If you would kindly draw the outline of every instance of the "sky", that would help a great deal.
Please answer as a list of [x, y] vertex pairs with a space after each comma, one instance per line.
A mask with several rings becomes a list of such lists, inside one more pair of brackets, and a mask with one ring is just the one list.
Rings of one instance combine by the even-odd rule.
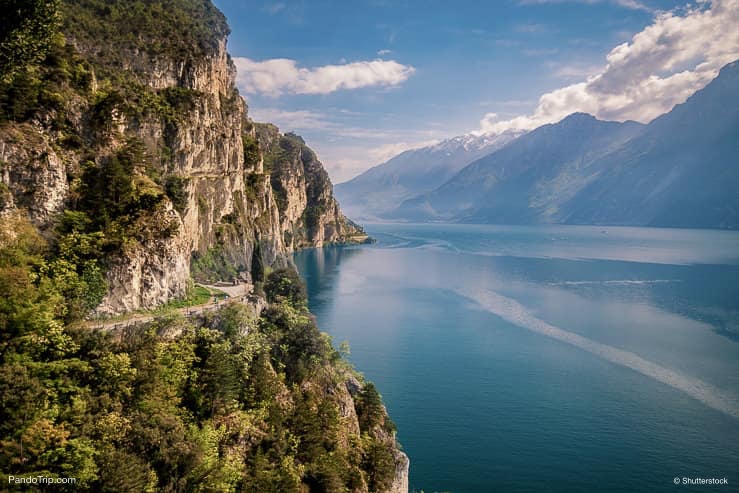
[[317, 153], [334, 183], [343, 182], [407, 149], [419, 147], [467, 133], [499, 133], [509, 129], [531, 129], [581, 110], [602, 119], [649, 121], [674, 107], [714, 78], [721, 67], [739, 57], [739, 0], [668, 1], [664, 0], [498, 0], [494, 1], [376, 0], [327, 1], [323, 0], [282, 0], [268, 1], [214, 0], [232, 26], [228, 47], [238, 70], [237, 84], [254, 120], [274, 122], [282, 131], [299, 133]]

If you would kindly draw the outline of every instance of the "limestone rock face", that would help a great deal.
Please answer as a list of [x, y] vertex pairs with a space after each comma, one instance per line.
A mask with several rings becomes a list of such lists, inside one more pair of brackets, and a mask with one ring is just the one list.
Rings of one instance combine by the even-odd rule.
[[[247, 107], [235, 86], [236, 70], [226, 50], [225, 35], [202, 54], [183, 59], [148, 54], [142, 51], [122, 51], [123, 69], [146, 97], [169, 100], [168, 111], [158, 111], [137, 102], [112, 98], [117, 88], [107, 81], [107, 89], [94, 73], [91, 94], [71, 100], [66, 109], [71, 130], [85, 145], [85, 153], [61, 145], [62, 137], [44, 122], [55, 115], [38, 117], [33, 124], [7, 124], [0, 128], [0, 210], [9, 211], [23, 208], [38, 227], [51, 229], [58, 215], [75, 199], [74, 185], [86, 162], [101, 166], [134, 141], [142, 150], [143, 164], [135, 164], [134, 174], [153, 176], [163, 196], [168, 180], [177, 180], [182, 191], [176, 205], [168, 195], [152, 215], [154, 223], [167, 222], [167, 232], [148, 234], [105, 258], [109, 292], [97, 310], [98, 314], [113, 314], [156, 306], [186, 293], [190, 277], [212, 281], [239, 278], [252, 281], [254, 266], [284, 266], [290, 263], [288, 254], [298, 248], [362, 239], [363, 231], [344, 217], [332, 195], [332, 184], [318, 159], [299, 137], [282, 135], [275, 126], [252, 123], [247, 116]], [[95, 60], [98, 47], [71, 39], [81, 58]]]
[[[156, 237], [142, 243], [135, 244], [122, 254], [114, 257], [108, 265], [107, 277], [109, 282], [109, 290], [98, 309], [98, 313], [114, 313], [161, 305], [172, 299], [185, 296], [189, 280], [189, 260], [187, 238], [181, 234], [168, 238], [160, 238]], [[181, 232], [181, 220], [169, 203], [167, 208], [159, 212], [163, 219], [175, 223]]]
[[[320, 161], [299, 136], [281, 133], [274, 125], [251, 122], [246, 104], [235, 87], [236, 70], [226, 50], [226, 29], [216, 15], [196, 37], [186, 32], [172, 41], [154, 32], [154, 44], [141, 37], [153, 35], [143, 31], [132, 37], [110, 17], [97, 26], [110, 37], [70, 30], [65, 33], [64, 69], [54, 75], [60, 79], [53, 104], [42, 105], [20, 120], [0, 120], [0, 217], [24, 213], [49, 238], [70, 233], [100, 237], [94, 260], [104, 268], [108, 290], [96, 310], [98, 315], [110, 315], [156, 307], [186, 294], [192, 279], [203, 281], [262, 280], [267, 269], [290, 265], [290, 254], [297, 249], [367, 239], [363, 231], [343, 215], [333, 195], [331, 182]], [[345, 384], [329, 375], [323, 380], [306, 384], [320, 387], [318, 394], [334, 403], [343, 425], [342, 447], [351, 448], [366, 430], [361, 430], [354, 395], [362, 386], [354, 376]], [[407, 457], [397, 449], [395, 434], [377, 429], [382, 443], [394, 452], [397, 473], [390, 491], [407, 493]], [[267, 380], [277, 382], [276, 400], [286, 414], [294, 404], [291, 391], [266, 358]], [[84, 20], [96, 19], [106, 11], [87, 12], [86, 2], [68, 2], [70, 15], [81, 8]], [[252, 295], [248, 300], [258, 314], [267, 307], [265, 299]], [[216, 9], [207, 2], [183, 2], [201, 10]], [[354, 491], [367, 493], [367, 482]]]
[[403, 452], [399, 450], [396, 450], [395, 460], [396, 466], [396, 471], [391, 488], [388, 493], [407, 493], [409, 490], [409, 468], [410, 462], [407, 455]]
[[0, 192], [0, 209], [10, 211], [19, 208], [25, 209], [32, 220], [37, 224], [45, 226], [51, 223], [55, 217], [64, 207], [68, 191], [67, 175], [64, 164], [56, 152], [50, 145], [48, 137], [40, 130], [30, 125], [0, 127]]
[[291, 251], [305, 247], [309, 247], [350, 240], [360, 241], [365, 237], [360, 229], [343, 215], [333, 195], [333, 188], [327, 173], [315, 154], [300, 137], [294, 134], [281, 135], [273, 125], [258, 125], [257, 131], [258, 141], [262, 143], [272, 186], [280, 215], [280, 227], [287, 250]]

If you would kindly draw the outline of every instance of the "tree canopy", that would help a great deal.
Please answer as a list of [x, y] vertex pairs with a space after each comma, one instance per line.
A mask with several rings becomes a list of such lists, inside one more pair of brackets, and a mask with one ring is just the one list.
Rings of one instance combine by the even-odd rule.
[[60, 23], [60, 16], [59, 12], [61, 0], [0, 0], [0, 9], [3, 13], [3, 21], [0, 25], [0, 82], [10, 81], [18, 71], [25, 70], [28, 66], [42, 61], [50, 49], [53, 37], [57, 31]]

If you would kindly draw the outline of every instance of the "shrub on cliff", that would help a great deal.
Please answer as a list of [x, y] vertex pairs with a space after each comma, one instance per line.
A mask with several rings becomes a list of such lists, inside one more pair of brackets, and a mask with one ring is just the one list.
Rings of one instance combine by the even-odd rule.
[[[64, 323], [66, 279], [45, 268], [57, 255], [25, 220], [0, 229], [0, 347], [0, 469], [5, 474], [77, 477], [74, 491], [256, 491], [275, 492], [328, 491], [385, 490], [391, 482], [395, 471], [393, 436], [371, 429], [386, 420], [378, 392], [367, 383], [356, 402], [362, 436], [355, 435], [342, 412], [353, 403], [344, 384], [349, 370], [337, 362], [338, 355], [325, 334], [320, 333], [307, 309], [297, 276], [289, 271], [273, 272], [269, 289], [274, 303], [259, 320], [246, 306], [230, 304], [194, 323], [175, 315], [119, 334], [72, 328]], [[67, 233], [84, 229], [90, 220], [81, 214], [70, 214], [64, 222]], [[74, 258], [84, 258], [86, 249], [76, 244]]]
[[295, 270], [288, 268], [281, 268], [270, 273], [264, 285], [264, 291], [269, 302], [274, 302], [286, 300], [295, 305], [307, 303], [307, 297], [304, 284]]
[[43, 60], [50, 48], [54, 34], [57, 32], [60, 19], [59, 12], [60, 0], [0, 0], [0, 9], [3, 13], [3, 21], [0, 25], [0, 82], [8, 82], [19, 72], [27, 70], [30, 66]]

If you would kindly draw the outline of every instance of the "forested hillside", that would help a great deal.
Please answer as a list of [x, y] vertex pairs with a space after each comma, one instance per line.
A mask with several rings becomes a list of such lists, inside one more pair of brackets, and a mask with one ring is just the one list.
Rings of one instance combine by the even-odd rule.
[[[301, 281], [290, 267], [290, 255], [296, 248], [363, 239], [363, 232], [340, 212], [321, 164], [300, 137], [281, 134], [275, 126], [252, 122], [234, 84], [235, 69], [225, 49], [228, 28], [224, 16], [208, 1], [0, 0], [5, 17], [0, 32], [0, 396], [0, 470], [3, 489], [44, 490], [49, 486], [9, 483], [8, 477], [76, 478], [75, 484], [50, 486], [56, 491], [358, 491], [406, 491], [408, 460], [396, 445], [394, 428], [372, 383], [366, 383], [343, 359], [309, 314]], [[161, 308], [191, 299], [195, 281], [231, 280], [256, 288], [250, 303], [228, 303], [219, 310], [185, 318], [180, 312]], [[158, 309], [156, 320], [115, 331], [93, 330], [90, 318], [115, 315], [125, 320], [133, 311]]]
[[2, 362], [0, 369], [0, 467], [5, 490], [10, 476], [76, 477], [77, 484], [66, 486], [68, 491], [142, 492], [147, 491], [390, 491], [396, 474], [394, 426], [384, 411], [379, 394], [371, 383], [363, 385], [308, 314], [302, 283], [292, 269], [273, 271], [263, 286], [269, 306], [259, 317], [251, 306], [233, 303], [200, 318], [187, 320], [173, 313], [150, 324], [120, 333], [92, 331], [80, 324], [68, 323], [78, 309], [74, 299], [64, 295], [75, 283], [60, 266], [61, 262], [29, 223], [19, 220], [5, 222], [0, 233], [0, 355]]

